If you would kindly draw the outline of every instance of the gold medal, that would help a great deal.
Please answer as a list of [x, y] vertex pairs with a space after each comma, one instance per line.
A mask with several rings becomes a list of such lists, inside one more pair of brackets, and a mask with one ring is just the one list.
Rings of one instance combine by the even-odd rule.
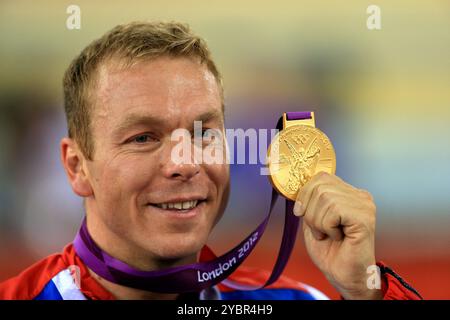
[[[321, 171], [334, 174], [336, 169], [336, 159], [334, 149], [328, 137], [321, 131], [314, 127], [314, 118], [312, 112], [312, 119], [306, 121], [300, 120], [296, 120], [286, 121], [286, 114], [283, 115], [283, 129], [275, 137], [268, 149], [268, 158], [269, 178], [274, 188], [285, 197], [295, 201], [299, 190], [317, 173]], [[307, 124], [301, 124], [303, 122]]]

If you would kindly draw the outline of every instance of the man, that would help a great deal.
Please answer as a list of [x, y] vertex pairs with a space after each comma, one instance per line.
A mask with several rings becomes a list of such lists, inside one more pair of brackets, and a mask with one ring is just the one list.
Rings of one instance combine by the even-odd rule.
[[[61, 140], [61, 159], [73, 191], [84, 199], [88, 231], [96, 245], [110, 256], [137, 270], [150, 271], [186, 265], [197, 261], [211, 231], [224, 212], [229, 195], [229, 166], [225, 164], [175, 163], [170, 156], [175, 143], [170, 134], [179, 127], [192, 131], [194, 120], [201, 120], [204, 129], [224, 130], [223, 91], [221, 77], [203, 40], [192, 34], [187, 26], [176, 23], [132, 23], [118, 26], [85, 48], [69, 67], [64, 78], [65, 107], [69, 136]], [[314, 262], [345, 299], [419, 299], [419, 295], [388, 268], [381, 264], [382, 289], [369, 289], [367, 285], [367, 268], [376, 264], [374, 240], [376, 209], [370, 194], [349, 185], [335, 176], [319, 173], [300, 192], [293, 213], [303, 217], [303, 233], [308, 252]], [[267, 288], [251, 291], [239, 291], [222, 284], [192, 294], [158, 293], [118, 284], [108, 280], [93, 271], [69, 244], [63, 252], [46, 258], [0, 286], [0, 298], [7, 299], [293, 299], [324, 299], [324, 294], [308, 286], [283, 277]], [[232, 280], [247, 284], [263, 283], [268, 273], [241, 268], [233, 275]]]

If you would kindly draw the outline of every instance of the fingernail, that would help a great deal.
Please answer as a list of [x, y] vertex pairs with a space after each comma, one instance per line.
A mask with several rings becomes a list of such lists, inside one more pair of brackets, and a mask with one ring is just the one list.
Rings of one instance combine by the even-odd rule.
[[294, 206], [293, 213], [297, 216], [302, 216], [303, 214], [303, 207], [301, 202], [300, 201], [296, 201]]

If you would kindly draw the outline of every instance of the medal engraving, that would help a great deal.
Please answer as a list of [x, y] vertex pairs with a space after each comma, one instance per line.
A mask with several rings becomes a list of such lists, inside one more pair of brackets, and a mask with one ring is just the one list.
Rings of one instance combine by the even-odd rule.
[[314, 127], [303, 125], [293, 125], [279, 132], [275, 137], [269, 148], [268, 152], [270, 180], [275, 189], [288, 199], [295, 200], [299, 189], [303, 186], [318, 172], [323, 171], [334, 174], [336, 166], [336, 162], [334, 149], [330, 141], [326, 135], [318, 129]]

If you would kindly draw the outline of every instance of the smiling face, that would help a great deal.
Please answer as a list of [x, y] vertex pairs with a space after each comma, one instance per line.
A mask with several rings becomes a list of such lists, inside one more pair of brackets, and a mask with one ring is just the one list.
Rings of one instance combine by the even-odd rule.
[[100, 68], [92, 96], [93, 106], [91, 120], [91, 129], [94, 146], [93, 161], [85, 160], [85, 170], [92, 194], [86, 197], [86, 205], [89, 231], [96, 242], [108, 253], [137, 267], [152, 268], [152, 260], [186, 259], [191, 261], [206, 242], [210, 232], [224, 211], [229, 194], [229, 168], [227, 164], [175, 164], [171, 159], [171, 152], [177, 142], [171, 141], [172, 130], [184, 128], [192, 132], [194, 120], [203, 120], [203, 129], [210, 128], [224, 130], [222, 102], [218, 85], [214, 77], [205, 66], [190, 58], [160, 57], [152, 60], [141, 61], [128, 68], [120, 68], [111, 61]]

